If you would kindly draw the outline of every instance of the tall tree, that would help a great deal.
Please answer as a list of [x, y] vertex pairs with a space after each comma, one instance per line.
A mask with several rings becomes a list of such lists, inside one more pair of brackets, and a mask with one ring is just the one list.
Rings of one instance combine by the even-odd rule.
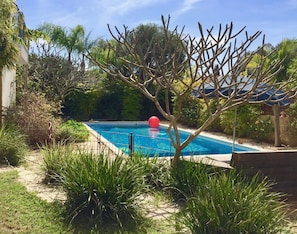
[[97, 82], [97, 78], [95, 73], [87, 72], [81, 70], [81, 65], [80, 61], [76, 61], [73, 59], [70, 61], [61, 54], [56, 49], [49, 49], [53, 52], [48, 53], [48, 49], [44, 47], [43, 44], [36, 43], [35, 48], [39, 52], [35, 54], [31, 54], [30, 59], [29, 69], [28, 76], [27, 88], [35, 92], [45, 93], [47, 98], [51, 101], [59, 102], [63, 103], [66, 96], [72, 92], [77, 91], [81, 91], [90, 90]]
[[100, 38], [94, 39], [95, 40], [90, 39], [91, 33], [90, 31], [84, 38], [83, 43], [82, 58], [81, 65], [81, 69], [84, 73], [86, 66], [86, 58], [88, 51], [92, 50], [92, 49], [98, 42], [99, 40], [100, 42]]
[[290, 76], [290, 72], [289, 70], [290, 66], [293, 62], [293, 60], [297, 58], [297, 39], [291, 39], [293, 40], [286, 39], [284, 40], [276, 46], [275, 54], [274, 52], [273, 55], [272, 59], [274, 59], [283, 60], [282, 67], [281, 71], [277, 74], [276, 79], [279, 81], [286, 81]]
[[[177, 66], [182, 63], [185, 56], [184, 52], [182, 48], [184, 45], [180, 41], [178, 36], [173, 34], [167, 34], [164, 32], [163, 28], [154, 24], [148, 24], [144, 25], [140, 25], [133, 30], [132, 32], [127, 34], [127, 42], [133, 46], [134, 50], [134, 54], [142, 58], [144, 63], [149, 67], [153, 69], [161, 66], [157, 63], [164, 62], [164, 59], [169, 58], [172, 56], [175, 56], [175, 65]], [[147, 75], [145, 71], [136, 66], [135, 68], [139, 74], [139, 78], [145, 80]], [[122, 56], [126, 56], [129, 58], [131, 51], [126, 51], [129, 49], [120, 46], [116, 49], [120, 50], [124, 50]], [[167, 64], [166, 69], [172, 69], [171, 64]], [[165, 38], [170, 35], [170, 42]], [[165, 58], [160, 58], [163, 56]]]
[[84, 59], [85, 49], [90, 48], [93, 44], [89, 39], [90, 33], [85, 38], [84, 33], [84, 29], [79, 25], [68, 31], [60, 26], [45, 23], [39, 29], [30, 31], [31, 39], [35, 46], [32, 48], [29, 69], [28, 88], [36, 92], [45, 93], [47, 98], [51, 101], [60, 102], [65, 102], [65, 97], [73, 92], [89, 90], [93, 87], [97, 79], [94, 75], [95, 73], [86, 72], [85, 69]]
[[[112, 113], [117, 112], [117, 116], [122, 113], [118, 118], [125, 120], [132, 119], [126, 114], [132, 112], [131, 108], [132, 108], [128, 101], [133, 99], [135, 106], [133, 119], [146, 119], [150, 116], [158, 114], [153, 102], [147, 99], [143, 95], [138, 95], [139, 91], [131, 93], [131, 88], [124, 85], [125, 83], [107, 74], [108, 75], [103, 75], [105, 82], [102, 82], [101, 89], [107, 96], [103, 95], [104, 101], [99, 104], [104, 106], [105, 98], [111, 97], [111, 102], [115, 100], [115, 98], [119, 98], [118, 104], [113, 107], [113, 111], [108, 110], [108, 113]], [[142, 25], [135, 28], [128, 39], [130, 43], [135, 45], [135, 49], [139, 57], [145, 56], [145, 61], [148, 66], [154, 67], [156, 63], [153, 55], [149, 54], [146, 55], [146, 50], [153, 41], [154, 43], [158, 42], [163, 43], [165, 35], [162, 31], [162, 27], [152, 24]], [[92, 57], [95, 57], [97, 61], [104, 61], [108, 60], [113, 64], [120, 68], [122, 73], [128, 75], [130, 71], [125, 68], [125, 64], [120, 61], [117, 57], [118, 53], [123, 57], [129, 57], [129, 53], [126, 48], [122, 48], [117, 45], [116, 41], [111, 39], [110, 41], [98, 40], [97, 46], [93, 46], [91, 51]], [[135, 70], [139, 75], [140, 79], [145, 79], [143, 70], [135, 66]], [[166, 52], [169, 55], [173, 50], [174, 45], [171, 45], [171, 49], [168, 45]], [[151, 89], [155, 89], [155, 84], [151, 83], [148, 88]], [[162, 105], [164, 106], [164, 101], [159, 100]], [[104, 113], [102, 109], [100, 113]], [[167, 47], [163, 46], [164, 50]], [[132, 95], [135, 97], [131, 99]], [[109, 104], [107, 107], [111, 108]], [[112, 45], [113, 49], [110, 48]], [[112, 50], [114, 49], [118, 52]]]
[[[104, 61], [99, 61], [93, 60], [98, 66], [110, 75], [123, 81], [129, 85], [139, 90], [148, 98], [154, 102], [157, 108], [164, 118], [170, 122], [167, 130], [171, 141], [175, 149], [174, 157], [172, 163], [174, 167], [179, 159], [182, 151], [188, 144], [204, 130], [223, 112], [230, 109], [250, 102], [255, 103], [264, 103], [272, 98], [268, 96], [266, 100], [252, 100], [249, 98], [255, 94], [260, 82], [268, 83], [272, 81], [274, 74], [270, 72], [280, 65], [277, 61], [264, 70], [264, 66], [267, 56], [262, 55], [259, 65], [248, 78], [248, 81], [238, 79], [252, 58], [264, 45], [264, 39], [262, 46], [256, 51], [251, 53], [247, 53], [248, 48], [260, 36], [260, 32], [250, 35], [246, 31], [244, 40], [238, 46], [237, 39], [244, 31], [244, 28], [234, 33], [232, 23], [224, 27], [220, 26], [218, 32], [214, 32], [214, 28], [204, 31], [201, 24], [198, 24], [199, 33], [199, 37], [195, 38], [184, 34], [183, 30], [179, 32], [177, 26], [173, 31], [169, 30], [169, 19], [165, 20], [162, 16], [162, 31], [164, 34], [164, 41], [148, 43], [145, 54], [139, 54], [137, 50], [137, 46], [129, 40], [134, 32], [129, 30], [124, 26], [123, 32], [116, 28], [115, 33], [109, 28], [110, 32], [118, 47], [130, 54], [124, 56], [116, 50], [118, 63], [114, 63], [108, 60]], [[195, 87], [206, 106], [209, 113], [208, 117], [197, 130], [192, 133], [182, 143], [178, 129], [178, 121], [181, 117], [182, 113], [182, 101]], [[170, 92], [175, 96], [177, 103], [177, 111], [173, 113], [170, 107]], [[208, 82], [214, 83], [214, 90], [209, 94], [203, 90]], [[254, 80], [252, 87], [248, 92], [240, 92], [242, 87]], [[154, 61], [153, 66], [146, 61], [146, 55], [152, 56]], [[165, 104], [164, 108], [160, 103], [160, 93], [164, 93]], [[229, 93], [222, 92], [221, 87], [229, 83]], [[209, 102], [211, 96], [216, 104], [216, 108], [210, 108]], [[167, 48], [171, 45], [177, 49], [168, 54]], [[122, 63], [128, 72], [123, 73], [122, 68], [117, 65]], [[137, 70], [142, 70], [144, 75], [140, 76]], [[177, 83], [179, 83], [179, 89], [175, 88]], [[152, 83], [156, 88], [150, 89]], [[270, 90], [269, 85], [266, 90]], [[239, 89], [231, 89], [235, 87]]]
[[71, 57], [75, 52], [80, 54], [83, 53], [84, 49], [85, 31], [83, 27], [84, 26], [78, 25], [75, 27], [68, 30], [60, 26], [48, 23], [46, 23], [42, 25], [37, 29], [47, 34], [52, 41], [54, 43], [60, 47], [66, 49], [68, 56], [68, 61], [71, 61]]

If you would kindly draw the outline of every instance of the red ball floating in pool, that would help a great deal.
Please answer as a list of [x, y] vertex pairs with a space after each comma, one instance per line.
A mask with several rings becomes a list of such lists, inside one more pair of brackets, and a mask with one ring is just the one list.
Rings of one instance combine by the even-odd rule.
[[155, 128], [159, 127], [160, 122], [159, 118], [155, 116], [151, 116], [148, 121], [149, 125], [151, 128]]

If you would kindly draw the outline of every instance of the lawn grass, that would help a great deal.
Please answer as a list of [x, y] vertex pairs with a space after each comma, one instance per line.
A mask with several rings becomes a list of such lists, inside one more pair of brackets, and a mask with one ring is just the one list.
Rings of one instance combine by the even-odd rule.
[[[26, 234], [33, 234], [72, 233], [91, 233], [81, 228], [75, 228], [66, 224], [63, 220], [64, 214], [64, 206], [58, 203], [49, 203], [43, 200], [33, 193], [27, 191], [24, 185], [23, 185], [17, 181], [18, 175], [18, 171], [14, 170], [13, 171], [1, 172], [0, 177], [0, 233], [3, 234], [19, 233]], [[175, 233], [174, 217], [170, 217], [169, 219], [163, 219], [159, 220], [157, 219], [147, 220], [142, 229], [144, 233], [160, 234], [160, 233], [164, 234]], [[130, 233], [128, 230], [123, 233]]]
[[12, 171], [0, 173], [0, 233], [41, 233], [71, 233], [71, 229], [63, 223], [63, 209], [61, 205], [44, 201], [32, 193], [27, 192], [25, 187], [17, 181], [18, 174], [16, 170]]

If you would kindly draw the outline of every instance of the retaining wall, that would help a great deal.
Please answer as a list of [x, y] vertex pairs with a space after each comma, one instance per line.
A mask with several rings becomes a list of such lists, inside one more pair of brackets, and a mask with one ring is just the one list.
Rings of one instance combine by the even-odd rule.
[[281, 150], [283, 151], [255, 152], [233, 152], [230, 164], [231, 166], [242, 170], [245, 175], [252, 176], [258, 173], [277, 183], [272, 188], [277, 191], [288, 194], [288, 198], [297, 199], [297, 150]]

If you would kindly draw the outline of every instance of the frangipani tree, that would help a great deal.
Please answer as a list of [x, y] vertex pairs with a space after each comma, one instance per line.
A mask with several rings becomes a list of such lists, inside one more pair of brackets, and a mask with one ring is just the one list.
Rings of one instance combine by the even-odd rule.
[[[264, 36], [261, 46], [252, 53], [247, 50], [253, 45], [262, 33], [258, 31], [250, 36], [243, 28], [237, 32], [233, 32], [233, 23], [224, 27], [220, 25], [216, 33], [213, 28], [205, 31], [198, 22], [199, 37], [194, 37], [184, 34], [184, 27], [180, 32], [176, 26], [173, 30], [169, 29], [170, 19], [166, 20], [162, 16], [162, 31], [164, 35], [161, 40], [151, 40], [151, 43], [146, 43], [146, 47], [139, 51], [139, 45], [142, 44], [143, 37], [136, 37], [135, 32], [130, 30], [125, 25], [122, 32], [116, 27], [114, 32], [108, 25], [112, 38], [118, 43], [110, 44], [110, 50], [116, 54], [117, 62], [108, 59], [99, 61], [90, 55], [92, 61], [108, 74], [123, 81], [142, 92], [146, 97], [153, 101], [161, 114], [169, 122], [168, 133], [175, 150], [174, 157], [172, 163], [174, 167], [180, 157], [182, 150], [196, 137], [204, 130], [223, 112], [237, 106], [251, 102], [250, 98], [256, 91], [258, 85], [262, 82], [272, 85], [279, 85], [273, 82], [273, 78], [280, 69], [281, 61], [272, 62], [268, 68], [264, 67], [267, 56], [261, 55], [258, 65], [245, 80], [237, 80], [253, 57], [264, 45]], [[194, 88], [199, 91], [200, 98], [205, 104], [209, 113], [208, 117], [202, 125], [192, 133], [182, 143], [178, 130], [178, 121], [182, 114], [182, 100], [190, 94]], [[221, 91], [221, 85], [227, 83], [223, 80], [231, 80], [232, 85], [240, 87], [250, 80], [254, 81], [250, 91], [239, 94], [235, 88], [227, 95]], [[178, 111], [173, 113], [170, 107], [170, 92], [174, 95], [177, 103]], [[215, 88], [210, 94], [203, 91], [208, 82], [213, 82]], [[160, 105], [160, 93], [164, 94], [165, 106]], [[272, 98], [267, 96], [267, 100], [253, 100], [252, 103], [264, 103]], [[216, 108], [210, 107], [210, 97], [216, 104]], [[286, 92], [282, 99], [287, 98], [290, 94]], [[278, 87], [284, 89], [288, 83]], [[241, 40], [238, 44], [238, 38], [242, 36]], [[150, 62], [147, 64], [148, 56]]]

